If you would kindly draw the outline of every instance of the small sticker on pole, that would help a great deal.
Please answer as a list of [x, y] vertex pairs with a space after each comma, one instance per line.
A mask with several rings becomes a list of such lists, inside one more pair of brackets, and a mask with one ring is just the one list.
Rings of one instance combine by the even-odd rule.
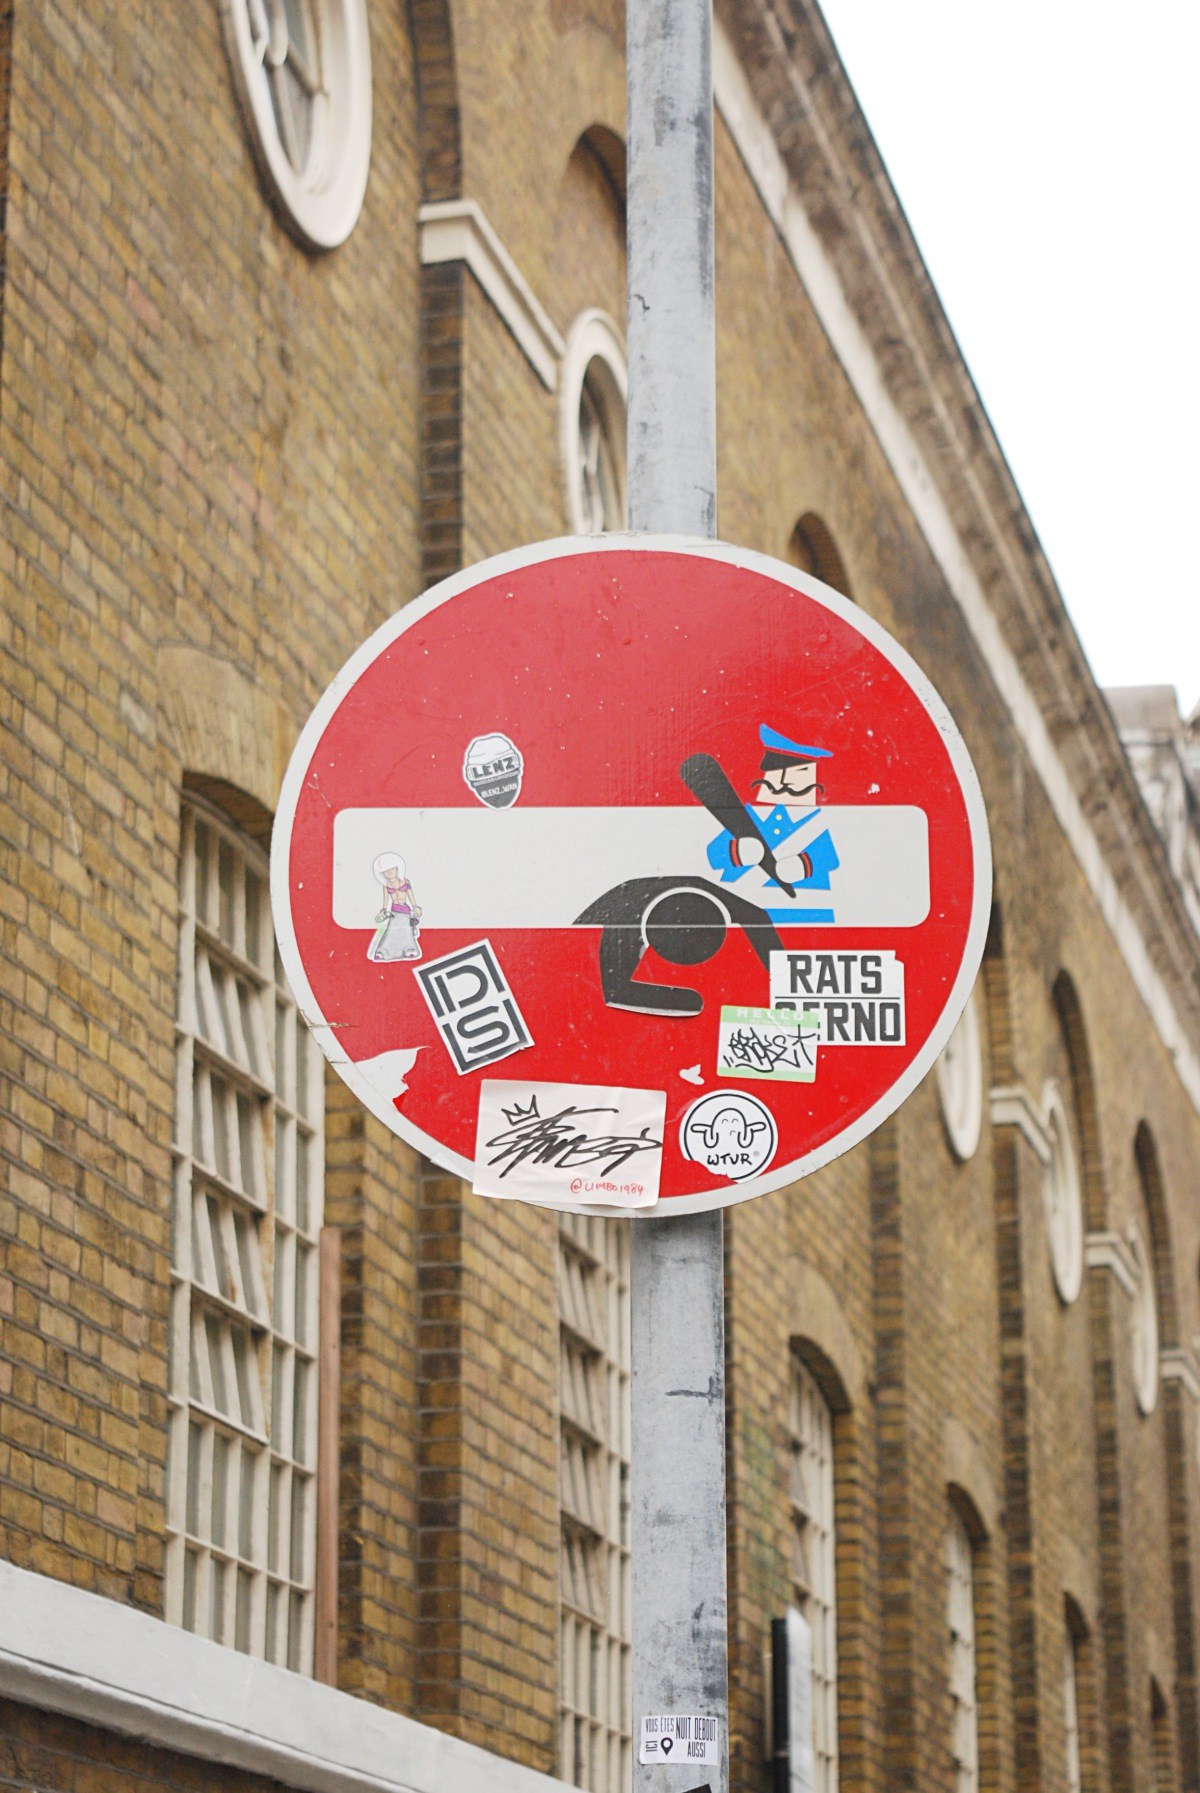
[[677, 1762], [684, 1766], [717, 1766], [719, 1762], [719, 1719], [714, 1715], [669, 1714], [644, 1716], [641, 1721], [638, 1764], [645, 1765], [667, 1762]]

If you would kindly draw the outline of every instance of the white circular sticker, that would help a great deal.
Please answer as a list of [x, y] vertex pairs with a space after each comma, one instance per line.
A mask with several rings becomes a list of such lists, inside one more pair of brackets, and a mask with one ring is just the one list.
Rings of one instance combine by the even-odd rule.
[[684, 1157], [703, 1166], [713, 1174], [738, 1182], [756, 1176], [771, 1163], [778, 1145], [777, 1127], [771, 1111], [754, 1095], [738, 1090], [717, 1090], [700, 1098], [687, 1109], [680, 1126], [680, 1146]]

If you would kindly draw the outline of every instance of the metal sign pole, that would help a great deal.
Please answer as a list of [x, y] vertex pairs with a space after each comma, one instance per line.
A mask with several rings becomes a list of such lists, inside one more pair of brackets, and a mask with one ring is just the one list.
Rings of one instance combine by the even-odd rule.
[[[728, 1793], [728, 1721], [724, 1405], [723, 1218], [720, 1211], [632, 1222], [632, 1614], [634, 1785], [636, 1793]], [[628, 200], [629, 509], [632, 529], [710, 537], [715, 533], [715, 366], [711, 0], [627, 0]], [[638, 1762], [643, 1719], [677, 1714], [718, 1719], [718, 1765], [698, 1765], [678, 1743], [651, 1765]]]

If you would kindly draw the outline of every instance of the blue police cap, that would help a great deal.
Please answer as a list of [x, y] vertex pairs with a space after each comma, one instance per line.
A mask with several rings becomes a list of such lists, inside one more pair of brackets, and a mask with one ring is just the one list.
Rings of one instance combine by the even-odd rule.
[[759, 728], [760, 739], [764, 747], [771, 751], [792, 756], [801, 761], [808, 761], [831, 756], [831, 750], [796, 743], [763, 723]]

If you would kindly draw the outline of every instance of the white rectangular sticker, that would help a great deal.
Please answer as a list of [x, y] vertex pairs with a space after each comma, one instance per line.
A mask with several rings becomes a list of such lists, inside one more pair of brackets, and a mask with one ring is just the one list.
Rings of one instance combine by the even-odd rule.
[[816, 1014], [818, 1044], [831, 1047], [841, 1045], [893, 1046], [905, 1044], [904, 966], [892, 951], [862, 952], [805, 949], [770, 953], [770, 992], [772, 1008], [788, 1007]]
[[559, 1204], [640, 1208], [652, 1206], [658, 1200], [666, 1106], [665, 1092], [572, 1084], [484, 1080], [481, 1084], [475, 1153], [475, 1193]]
[[818, 1015], [810, 1009], [766, 1009], [723, 1006], [719, 1026], [717, 1075], [759, 1080], [813, 1082], [817, 1076]]
[[638, 1761], [642, 1765], [669, 1762], [689, 1767], [702, 1766], [717, 1766], [719, 1762], [719, 1720], [716, 1716], [685, 1714], [644, 1716], [641, 1721]]

